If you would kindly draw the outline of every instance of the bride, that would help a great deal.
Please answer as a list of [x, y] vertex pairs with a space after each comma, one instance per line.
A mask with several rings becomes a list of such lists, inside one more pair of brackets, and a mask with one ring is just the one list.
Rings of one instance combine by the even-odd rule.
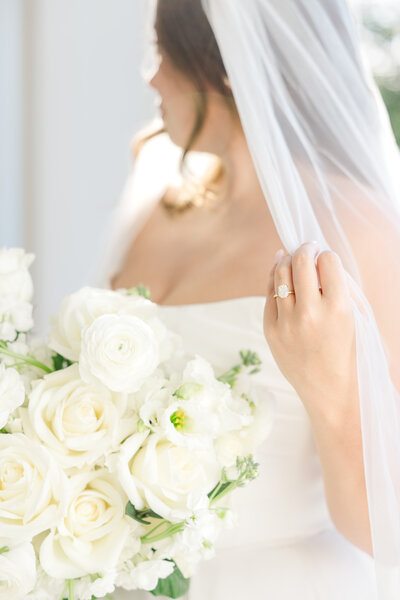
[[[352, 77], [364, 78], [354, 41], [337, 15], [349, 16], [344, 2], [337, 0], [325, 9], [321, 0], [313, 0], [300, 19], [301, 10], [290, 0], [277, 9], [270, 0], [226, 3], [222, 0], [157, 0], [154, 25], [157, 65], [148, 81], [161, 98], [162, 128], [137, 135], [134, 146], [135, 165], [122, 201], [108, 253], [107, 284], [115, 289], [143, 284], [148, 286], [166, 324], [183, 336], [187, 350], [201, 354], [222, 371], [233, 364], [241, 347], [257, 351], [263, 362], [256, 384], [264, 395], [274, 397], [276, 414], [272, 431], [259, 450], [260, 475], [253, 484], [237, 493], [238, 527], [221, 534], [215, 559], [203, 562], [190, 583], [189, 600], [289, 599], [366, 600], [378, 598], [363, 452], [356, 351], [357, 327], [351, 306], [357, 281], [368, 292], [384, 284], [381, 254], [371, 252], [384, 239], [386, 253], [398, 255], [400, 236], [392, 235], [387, 216], [370, 197], [360, 153], [360, 173], [346, 157], [346, 135], [355, 133], [339, 110], [335, 128], [330, 130], [330, 105], [317, 71], [309, 71], [303, 51], [318, 37], [312, 27], [304, 28], [307, 16], [327, 29], [336, 27], [343, 47], [336, 46], [338, 57], [345, 47], [352, 59]], [[251, 44], [261, 21], [269, 33], [270, 67], [285, 76], [274, 80], [264, 105], [258, 68], [241, 59], [240, 47], [257, 63], [258, 55], [251, 56]], [[387, 297], [383, 305], [375, 294], [373, 307], [390, 356], [400, 356], [398, 320]], [[354, 101], [359, 110], [354, 127], [366, 128], [372, 96], [366, 85], [361, 91], [353, 78]], [[322, 57], [339, 83], [347, 65], [337, 62], [317, 38]], [[284, 36], [299, 35], [302, 43], [290, 66]], [[296, 123], [278, 117], [289, 99], [297, 102]], [[150, 593], [117, 591], [116, 600], [151, 598]], [[311, 198], [297, 213], [293, 201], [299, 188]], [[264, 130], [266, 101], [275, 93], [277, 100]], [[294, 132], [299, 123], [315, 146], [310, 149]], [[257, 8], [266, 19], [252, 22], [254, 37], [246, 29]], [[400, 385], [400, 371], [390, 362], [392, 382]], [[299, 239], [290, 231], [289, 214], [301, 232]], [[290, 155], [284, 154], [279, 132], [283, 132]], [[274, 203], [282, 192], [288, 205]], [[328, 120], [322, 129], [318, 110]], [[281, 129], [272, 129], [272, 114]], [[278, 96], [284, 80], [286, 96]], [[314, 84], [313, 100], [306, 97]], [[300, 73], [296, 83], [289, 74]], [[398, 268], [394, 258], [387, 267]], [[357, 137], [349, 136], [357, 150]], [[322, 172], [326, 186], [319, 187]]]

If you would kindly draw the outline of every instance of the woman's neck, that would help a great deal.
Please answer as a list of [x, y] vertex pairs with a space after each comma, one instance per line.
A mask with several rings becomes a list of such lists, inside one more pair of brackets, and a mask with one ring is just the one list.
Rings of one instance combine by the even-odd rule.
[[254, 210], [255, 206], [260, 206], [260, 202], [265, 209], [265, 200], [244, 134], [241, 130], [236, 132], [232, 137], [229, 146], [224, 153], [219, 155], [223, 165], [225, 173], [224, 184], [224, 189], [222, 193], [221, 203], [225, 206], [227, 210], [244, 211]]

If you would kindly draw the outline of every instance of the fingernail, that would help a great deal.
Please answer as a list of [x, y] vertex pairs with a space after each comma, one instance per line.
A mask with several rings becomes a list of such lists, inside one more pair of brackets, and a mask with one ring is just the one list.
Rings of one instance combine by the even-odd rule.
[[282, 249], [278, 250], [275, 256], [274, 263], [275, 266], [283, 256], [285, 253], [286, 252]]

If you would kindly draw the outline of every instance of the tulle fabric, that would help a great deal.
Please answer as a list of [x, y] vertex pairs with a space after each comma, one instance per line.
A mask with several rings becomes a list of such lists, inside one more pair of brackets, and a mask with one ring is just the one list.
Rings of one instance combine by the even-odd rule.
[[394, 384], [394, 376], [398, 377], [400, 356], [393, 355], [395, 344], [388, 345], [387, 313], [391, 316], [393, 328], [400, 334], [400, 322], [397, 291], [394, 282], [400, 274], [400, 158], [385, 108], [361, 55], [355, 22], [345, 0], [210, 0], [202, 1], [215, 34], [226, 68], [247, 140], [269, 209], [280, 237], [290, 254], [306, 241], [318, 239], [322, 250], [330, 249], [338, 253], [348, 274], [356, 326], [357, 358], [365, 472], [379, 600], [393, 600], [400, 597], [400, 395]]
[[[356, 26], [346, 0], [202, 0], [221, 51], [247, 140], [267, 203], [279, 235], [287, 251], [292, 253], [305, 241], [318, 240], [322, 249], [332, 249], [339, 255], [347, 272], [356, 325], [357, 361], [365, 471], [372, 536], [378, 600], [400, 599], [400, 394], [393, 381], [399, 385], [400, 347], [393, 344], [393, 337], [400, 339], [399, 279], [400, 235], [400, 159], [385, 107], [360, 51]], [[107, 252], [110, 261], [102, 273], [108, 281], [112, 269], [115, 273], [129, 241], [139, 228], [170, 182], [171, 173], [176, 174], [181, 151], [162, 135], [157, 142], [149, 141], [141, 152], [128, 182]]]

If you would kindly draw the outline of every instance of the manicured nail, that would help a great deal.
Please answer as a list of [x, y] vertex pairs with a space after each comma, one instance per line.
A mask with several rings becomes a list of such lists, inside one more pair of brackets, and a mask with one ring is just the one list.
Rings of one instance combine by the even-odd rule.
[[276, 265], [284, 255], [285, 253], [286, 252], [282, 249], [278, 250], [275, 256], [274, 263], [274, 265]]

